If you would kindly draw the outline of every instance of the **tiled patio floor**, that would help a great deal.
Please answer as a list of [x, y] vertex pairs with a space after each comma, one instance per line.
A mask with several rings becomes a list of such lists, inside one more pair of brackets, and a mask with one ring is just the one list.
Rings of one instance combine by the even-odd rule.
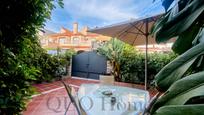
[[[33, 99], [28, 103], [27, 110], [23, 112], [23, 115], [64, 115], [65, 110], [65, 106], [68, 104], [69, 98], [68, 100], [66, 91], [60, 81], [56, 81], [51, 83], [45, 83], [32, 85], [41, 93], [38, 95], [33, 96]], [[80, 85], [86, 83], [99, 83], [99, 81], [95, 80], [87, 80], [75, 78], [68, 78], [64, 80], [66, 81], [66, 83], [70, 84], [70, 86], [74, 87], [76, 91], [77, 91]], [[115, 85], [130, 87], [141, 89], [145, 88], [143, 87], [145, 86], [132, 84], [126, 83], [116, 82]], [[77, 114], [72, 104], [67, 113], [67, 115], [77, 115]], [[149, 91], [151, 98], [156, 92], [154, 91]]]

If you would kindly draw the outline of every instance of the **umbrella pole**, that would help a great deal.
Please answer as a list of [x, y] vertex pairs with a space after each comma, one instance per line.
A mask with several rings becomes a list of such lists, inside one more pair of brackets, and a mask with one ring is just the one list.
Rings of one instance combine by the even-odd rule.
[[146, 36], [145, 41], [145, 90], [147, 90], [147, 76], [148, 78], [147, 74], [148, 70], [147, 72], [148, 64], [148, 34], [149, 36], [148, 29], [148, 19], [146, 19], [145, 24], [146, 28], [145, 26], [146, 30], [145, 28], [146, 33], [145, 31], [145, 38]]

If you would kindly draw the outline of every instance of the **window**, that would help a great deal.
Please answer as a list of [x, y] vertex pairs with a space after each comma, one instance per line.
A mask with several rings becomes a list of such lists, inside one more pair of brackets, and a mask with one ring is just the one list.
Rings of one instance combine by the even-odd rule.
[[88, 43], [88, 38], [81, 38], [81, 43]]
[[79, 44], [79, 38], [78, 37], [74, 37], [73, 40], [73, 44]]
[[53, 43], [54, 42], [52, 38], [49, 38], [48, 42], [49, 40], [49, 43]]
[[71, 38], [67, 38], [66, 43], [69, 44], [71, 43]]
[[97, 49], [99, 46], [99, 42], [96, 40], [91, 42], [92, 46], [93, 49]]
[[64, 38], [60, 38], [59, 41], [60, 44], [66, 44], [66, 38], [62, 37]]
[[84, 41], [88, 41], [88, 38], [84, 38]]
[[91, 38], [91, 41], [96, 41], [96, 39], [95, 38]]

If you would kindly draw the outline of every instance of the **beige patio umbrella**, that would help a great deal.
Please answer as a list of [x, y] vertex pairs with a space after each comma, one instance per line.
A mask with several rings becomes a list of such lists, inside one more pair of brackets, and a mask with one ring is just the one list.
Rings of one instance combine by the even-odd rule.
[[[89, 32], [91, 32], [108, 36], [119, 39], [129, 44], [134, 46], [141, 45], [146, 45], [145, 56], [145, 91], [147, 88], [147, 73], [148, 49], [148, 44], [154, 44], [156, 43], [155, 39], [151, 36], [150, 35], [150, 30], [155, 22], [161, 15], [156, 15], [156, 16], [141, 18], [143, 19], [133, 19], [129, 21], [124, 22], [112, 25], [99, 28], [97, 28], [89, 30]], [[170, 42], [172, 42], [171, 40]]]

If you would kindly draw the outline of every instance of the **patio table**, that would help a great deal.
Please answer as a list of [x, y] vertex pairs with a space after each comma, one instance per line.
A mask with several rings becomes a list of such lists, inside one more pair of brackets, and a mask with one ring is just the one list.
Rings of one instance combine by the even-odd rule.
[[88, 115], [138, 115], [142, 114], [150, 99], [149, 94], [147, 91], [138, 89], [125, 87], [109, 85], [95, 84], [82, 84], [79, 89], [78, 93], [78, 97], [80, 101], [81, 106], [87, 114]]

